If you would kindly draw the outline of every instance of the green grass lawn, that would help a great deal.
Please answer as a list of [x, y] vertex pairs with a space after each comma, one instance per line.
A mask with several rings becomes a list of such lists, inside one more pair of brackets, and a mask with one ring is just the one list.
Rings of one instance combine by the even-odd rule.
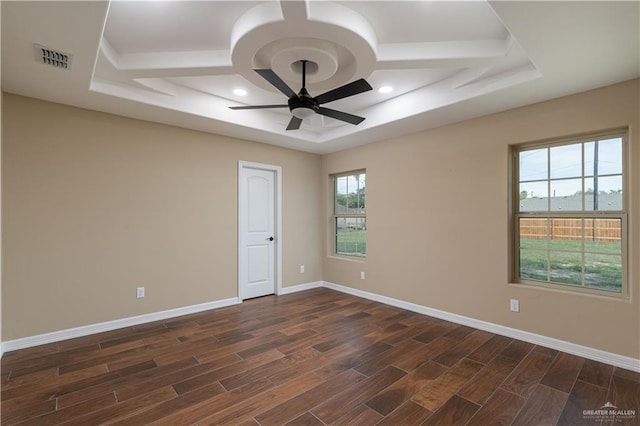
[[597, 242], [589, 241], [585, 242], [585, 253], [583, 262], [581, 241], [568, 240], [554, 240], [549, 242], [549, 250], [547, 250], [547, 240], [523, 239], [520, 245], [520, 278], [543, 281], [549, 281], [562, 284], [586, 287], [610, 291], [620, 292], [622, 283], [622, 267], [621, 244], [617, 242]]
[[343, 254], [361, 256], [366, 256], [366, 231], [364, 230], [342, 229], [338, 231], [336, 238], [336, 250], [338, 254]]
[[[590, 288], [616, 292], [620, 292], [622, 287], [622, 265], [621, 246], [620, 242], [597, 242], [589, 241], [585, 242], [585, 253], [583, 262], [581, 242], [572, 240], [553, 240], [549, 242], [549, 250], [547, 250], [547, 241], [536, 239], [523, 239], [520, 243], [520, 278], [541, 281], [550, 281], [554, 283], [576, 286], [584, 286]], [[366, 256], [366, 231], [344, 228], [339, 230], [336, 239], [336, 250], [338, 254], [342, 254], [358, 256]]]

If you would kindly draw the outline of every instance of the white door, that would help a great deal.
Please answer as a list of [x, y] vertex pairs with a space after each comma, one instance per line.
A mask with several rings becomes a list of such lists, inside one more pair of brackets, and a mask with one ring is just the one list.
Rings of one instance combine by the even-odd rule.
[[241, 300], [276, 293], [276, 277], [278, 270], [276, 260], [279, 243], [277, 221], [277, 183], [278, 171], [276, 167], [241, 162], [239, 170], [239, 264], [239, 296]]

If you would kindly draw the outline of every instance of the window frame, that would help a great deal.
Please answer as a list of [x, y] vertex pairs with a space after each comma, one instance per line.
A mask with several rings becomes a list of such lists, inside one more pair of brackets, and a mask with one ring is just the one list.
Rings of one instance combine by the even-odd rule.
[[[357, 175], [365, 175], [365, 182], [367, 173], [365, 168], [351, 171], [332, 174], [331, 177], [333, 190], [332, 199], [332, 214], [331, 218], [332, 222], [331, 228], [332, 232], [332, 254], [336, 256], [354, 260], [365, 261], [367, 257], [366, 244], [366, 233], [367, 229], [366, 220], [366, 185], [365, 183], [364, 206], [363, 211], [359, 213], [337, 213], [338, 180], [339, 178]], [[339, 218], [359, 218], [364, 220], [365, 244], [365, 251], [363, 255], [357, 254], [343, 253], [338, 251], [338, 231], [337, 222]]]
[[[629, 242], [628, 227], [629, 186], [628, 153], [629, 146], [628, 142], [629, 128], [618, 128], [606, 131], [596, 132], [569, 137], [551, 139], [514, 145], [510, 146], [511, 175], [509, 196], [511, 200], [510, 217], [511, 221], [510, 230], [510, 282], [519, 285], [569, 292], [573, 294], [600, 295], [610, 298], [629, 299], [628, 260], [628, 246]], [[606, 140], [620, 137], [622, 156], [621, 174], [622, 188], [621, 210], [585, 210], [585, 200], [581, 201], [583, 210], [577, 211], [554, 211], [550, 209], [543, 211], [520, 212], [520, 160], [519, 156], [521, 152], [544, 148], [548, 148]], [[615, 219], [621, 221], [621, 288], [620, 292], [587, 287], [584, 282], [584, 255], [593, 253], [585, 250], [584, 237], [581, 251], [583, 271], [583, 281], [581, 285], [576, 285], [530, 279], [520, 277], [520, 222], [522, 218], [554, 219], [572, 218], [584, 221], [591, 219]], [[582, 172], [581, 179], [585, 180], [584, 167], [585, 160], [583, 151], [581, 162]], [[548, 170], [546, 181], [553, 181]], [[548, 244], [546, 251], [548, 256], [551, 250]], [[551, 194], [547, 194], [547, 198], [551, 200]], [[549, 158], [546, 165], [549, 167]]]

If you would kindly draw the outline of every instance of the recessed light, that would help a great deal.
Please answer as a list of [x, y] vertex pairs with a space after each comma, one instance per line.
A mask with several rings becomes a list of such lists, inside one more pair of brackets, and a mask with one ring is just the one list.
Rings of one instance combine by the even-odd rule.
[[233, 90], [233, 93], [238, 96], [245, 96], [247, 95], [247, 91], [245, 89], [239, 88], [237, 88]]
[[393, 91], [393, 87], [389, 86], [381, 86], [378, 90], [379, 92], [384, 94], [389, 93]]

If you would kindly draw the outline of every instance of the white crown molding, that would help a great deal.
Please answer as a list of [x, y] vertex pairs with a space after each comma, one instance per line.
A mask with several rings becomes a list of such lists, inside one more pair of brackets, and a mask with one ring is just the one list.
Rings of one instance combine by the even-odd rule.
[[640, 372], [640, 359], [633, 358], [557, 339], [497, 324], [487, 322], [451, 313], [404, 301], [324, 281], [323, 286], [327, 288], [389, 305], [463, 325], [528, 342], [593, 360], [633, 371]]
[[6, 341], [1, 343], [1, 350], [6, 352], [59, 341], [75, 338], [107, 331], [180, 316], [234, 305], [240, 303], [239, 298], [235, 297], [226, 299], [199, 304], [152, 313], [110, 321], [58, 331]]

